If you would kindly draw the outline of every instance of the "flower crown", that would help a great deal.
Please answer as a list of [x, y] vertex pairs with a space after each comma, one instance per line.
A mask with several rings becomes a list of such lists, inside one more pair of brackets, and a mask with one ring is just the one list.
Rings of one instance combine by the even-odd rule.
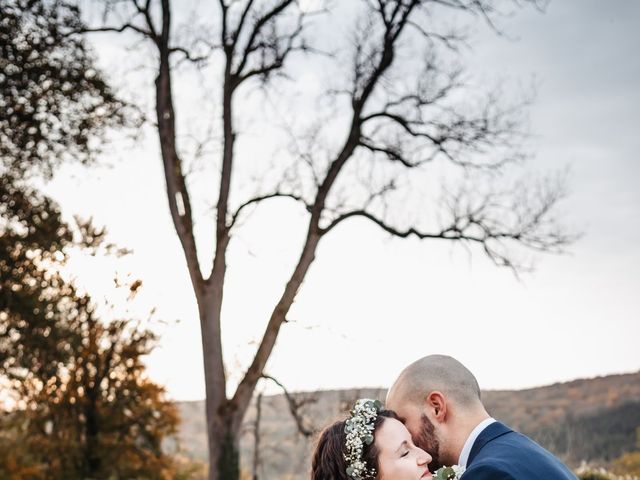
[[347, 465], [346, 474], [354, 480], [364, 480], [370, 478], [374, 478], [376, 474], [375, 468], [367, 466], [366, 462], [363, 456], [365, 446], [371, 445], [374, 440], [373, 432], [374, 434], [375, 421], [379, 413], [382, 409], [381, 401], [369, 399], [358, 399], [351, 411], [351, 417], [345, 421], [345, 430], [346, 438], [345, 442], [346, 452], [344, 456]]

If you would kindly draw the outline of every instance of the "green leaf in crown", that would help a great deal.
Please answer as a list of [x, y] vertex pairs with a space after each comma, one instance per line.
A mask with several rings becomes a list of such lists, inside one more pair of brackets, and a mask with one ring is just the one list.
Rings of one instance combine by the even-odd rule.
[[454, 480], [458, 478], [456, 474], [456, 471], [451, 467], [442, 467], [435, 472], [434, 479], [439, 480]]

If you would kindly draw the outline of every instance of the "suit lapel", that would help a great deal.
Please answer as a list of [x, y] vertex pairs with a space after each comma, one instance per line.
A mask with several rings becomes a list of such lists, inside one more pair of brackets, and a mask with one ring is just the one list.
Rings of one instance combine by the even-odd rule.
[[483, 447], [487, 443], [507, 433], [511, 432], [513, 431], [500, 422], [494, 422], [485, 428], [480, 434], [475, 441], [470, 452], [467, 462], [467, 467], [471, 464], [475, 457]]

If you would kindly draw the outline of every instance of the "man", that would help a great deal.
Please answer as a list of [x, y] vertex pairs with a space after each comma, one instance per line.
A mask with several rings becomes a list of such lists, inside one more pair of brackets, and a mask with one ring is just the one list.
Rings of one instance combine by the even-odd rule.
[[433, 459], [429, 466], [432, 471], [442, 466], [460, 465], [466, 469], [463, 475], [463, 480], [575, 480], [573, 473], [554, 456], [532, 440], [490, 417], [481, 401], [478, 383], [472, 373], [454, 358], [442, 355], [431, 355], [414, 362], [403, 371], [388, 392], [386, 407], [396, 411], [411, 433], [416, 445], [429, 453]]

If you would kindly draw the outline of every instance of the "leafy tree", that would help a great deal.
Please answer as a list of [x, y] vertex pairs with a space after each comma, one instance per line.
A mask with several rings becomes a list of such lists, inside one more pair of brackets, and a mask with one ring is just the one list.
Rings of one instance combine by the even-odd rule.
[[145, 378], [142, 358], [154, 347], [155, 335], [128, 318], [104, 321], [87, 295], [80, 293], [61, 271], [70, 250], [78, 246], [93, 250], [104, 247], [104, 232], [83, 221], [72, 226], [63, 219], [58, 205], [29, 185], [27, 180], [36, 175], [50, 176], [65, 161], [91, 162], [108, 127], [128, 125], [127, 106], [116, 98], [95, 67], [93, 58], [82, 38], [68, 34], [81, 25], [77, 9], [63, 1], [9, 0], [0, 3], [0, 371], [3, 388], [0, 445], [0, 469], [3, 478], [174, 478], [176, 472], [171, 458], [161, 452], [161, 442], [175, 431], [177, 423], [176, 407], [164, 398], [164, 389]]
[[604, 470], [588, 469], [584, 469], [583, 471], [579, 472], [578, 477], [581, 480], [615, 480], [610, 473]]
[[614, 466], [613, 470], [617, 473], [621, 475], [629, 475], [640, 479], [640, 451], [636, 451], [630, 452], [624, 454], [614, 462]]
[[162, 453], [162, 440], [176, 432], [178, 419], [175, 405], [164, 398], [164, 389], [144, 376], [143, 357], [153, 349], [155, 335], [129, 319], [102, 322], [88, 295], [79, 293], [60, 271], [69, 249], [76, 245], [73, 234], [80, 237], [85, 247], [98, 248], [103, 242], [105, 233], [85, 224], [73, 229], [62, 220], [57, 204], [27, 187], [19, 188], [6, 175], [0, 183], [0, 372], [4, 378], [6, 395], [10, 395], [14, 406], [3, 414], [3, 430], [7, 432], [0, 442], [0, 469], [6, 477], [60, 479], [89, 478], [173, 478], [173, 460]]
[[68, 33], [82, 27], [77, 8], [61, 0], [3, 0], [0, 4], [0, 157], [4, 175], [7, 170], [19, 178], [37, 167], [50, 177], [57, 166], [68, 161], [87, 163], [94, 159], [101, 141], [109, 127], [132, 125], [137, 121], [134, 112], [116, 97], [95, 65], [93, 56], [83, 38]]
[[631, 475], [640, 478], [640, 425], [636, 429], [636, 449], [630, 452], [626, 452], [614, 461], [614, 470], [621, 475]]
[[[520, 149], [522, 105], [503, 105], [501, 92], [475, 92], [466, 84], [461, 70], [442, 58], [455, 58], [465, 38], [435, 19], [446, 12], [485, 19], [491, 26], [500, 13], [497, 1], [377, 0], [358, 2], [360, 19], [354, 23], [351, 40], [329, 70], [334, 77], [321, 97], [330, 100], [332, 110], [304, 111], [306, 121], [292, 131], [292, 151], [283, 164], [272, 165], [264, 159], [247, 166], [240, 152], [250, 144], [238, 127], [242, 118], [271, 127], [273, 118], [260, 118], [260, 110], [250, 103], [249, 92], [262, 92], [270, 99], [282, 99], [290, 93], [283, 83], [296, 76], [293, 60], [299, 52], [309, 53], [311, 62], [323, 61], [315, 53], [325, 45], [310, 46], [307, 35], [311, 13], [306, 7], [310, 2], [287, 0], [218, 0], [215, 14], [208, 9], [190, 17], [187, 25], [175, 26], [176, 3], [169, 0], [107, 1], [103, 23], [79, 29], [77, 33], [106, 32], [139, 36], [150, 46], [154, 72], [156, 129], [164, 168], [169, 211], [183, 250], [200, 316], [205, 376], [210, 468], [209, 479], [234, 480], [238, 475], [238, 440], [243, 417], [292, 305], [313, 262], [321, 240], [343, 224], [354, 219], [370, 222], [391, 236], [452, 242], [478, 248], [498, 265], [518, 270], [524, 266], [518, 254], [522, 247], [537, 251], [560, 251], [574, 239], [554, 221], [555, 207], [564, 194], [562, 182], [549, 181], [506, 184], [501, 181], [522, 156]], [[247, 213], [277, 199], [296, 203], [306, 214], [306, 234], [295, 257], [292, 272], [266, 320], [266, 327], [254, 357], [235, 391], [228, 396], [220, 327], [227, 269], [227, 253]], [[220, 141], [215, 153], [200, 147], [191, 155], [186, 135], [178, 136], [180, 107], [176, 81], [190, 63], [198, 67], [205, 84], [216, 91], [219, 114], [212, 123]], [[473, 182], [461, 182], [441, 205], [418, 201], [419, 218], [407, 218], [405, 199], [433, 165], [447, 165], [454, 179], [472, 172]], [[214, 206], [214, 240], [203, 247], [214, 259], [207, 265], [198, 254], [195, 222], [210, 217], [210, 209], [199, 218], [191, 172], [194, 158], [216, 172], [217, 189], [205, 189], [212, 196], [201, 202]], [[242, 187], [256, 176], [262, 180], [252, 193]]]

